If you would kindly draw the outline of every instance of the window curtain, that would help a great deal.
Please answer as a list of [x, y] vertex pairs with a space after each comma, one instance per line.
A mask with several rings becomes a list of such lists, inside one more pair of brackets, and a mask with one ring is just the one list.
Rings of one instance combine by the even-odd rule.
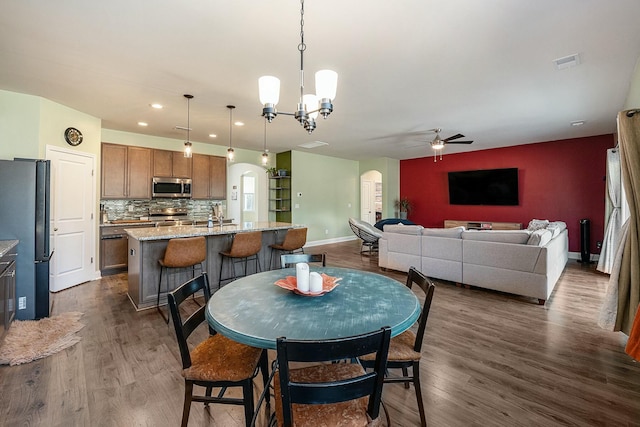
[[610, 274], [614, 262], [616, 251], [618, 245], [621, 226], [621, 180], [620, 159], [618, 149], [609, 149], [607, 152], [607, 193], [611, 208], [607, 222], [602, 248], [597, 266], [597, 270], [605, 273]]
[[640, 360], [640, 317], [638, 313], [638, 306], [640, 302], [640, 240], [638, 222], [640, 215], [640, 110], [622, 111], [618, 115], [619, 138], [622, 178], [630, 213], [627, 238], [623, 249], [618, 282], [618, 304], [615, 329], [627, 333], [629, 337], [625, 351], [636, 360]]

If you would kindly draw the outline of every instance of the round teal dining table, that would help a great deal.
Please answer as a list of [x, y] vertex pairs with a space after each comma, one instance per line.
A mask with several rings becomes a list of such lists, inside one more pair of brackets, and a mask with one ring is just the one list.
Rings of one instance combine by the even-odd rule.
[[207, 304], [206, 317], [209, 325], [218, 332], [238, 342], [260, 348], [275, 349], [277, 337], [301, 340], [318, 340], [339, 338], [362, 334], [387, 326], [391, 327], [392, 336], [396, 336], [409, 328], [418, 319], [421, 308], [417, 298], [410, 289], [400, 282], [379, 274], [350, 269], [329, 267], [315, 268], [310, 265], [310, 270], [342, 279], [333, 290], [321, 296], [303, 296], [275, 285], [277, 280], [296, 275], [295, 268], [273, 270], [244, 277], [228, 284], [214, 293]]

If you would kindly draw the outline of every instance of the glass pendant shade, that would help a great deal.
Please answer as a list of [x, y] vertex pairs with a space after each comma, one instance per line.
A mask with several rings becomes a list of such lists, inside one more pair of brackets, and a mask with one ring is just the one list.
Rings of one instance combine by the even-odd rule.
[[191, 158], [192, 156], [192, 146], [191, 142], [187, 141], [186, 141], [184, 145], [185, 145], [184, 157], [187, 158]]
[[273, 76], [263, 76], [259, 78], [259, 96], [261, 104], [271, 104], [276, 105], [279, 101], [280, 84], [280, 80]]
[[232, 148], [228, 148], [227, 153], [227, 157], [229, 161], [234, 161], [235, 156], [234, 149]]
[[318, 98], [313, 94], [307, 94], [303, 96], [303, 103], [305, 106], [305, 110], [309, 113], [309, 118], [314, 119], [318, 118], [318, 108], [319, 110]]
[[327, 99], [334, 100], [336, 96], [337, 88], [337, 84], [338, 74], [331, 70], [321, 70], [315, 73], [315, 79], [316, 95], [318, 99]]
[[267, 152], [263, 152], [262, 157], [262, 165], [267, 165], [268, 161], [268, 154]]

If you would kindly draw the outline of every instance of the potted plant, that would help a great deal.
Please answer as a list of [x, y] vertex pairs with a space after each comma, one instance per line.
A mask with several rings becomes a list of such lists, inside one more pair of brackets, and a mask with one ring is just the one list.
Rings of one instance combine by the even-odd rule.
[[275, 167], [271, 167], [269, 168], [265, 168], [266, 173], [269, 174], [270, 177], [274, 177], [277, 176], [277, 170]]
[[404, 198], [396, 199], [394, 203], [394, 205], [396, 209], [399, 213], [399, 217], [402, 219], [407, 219], [408, 214], [410, 211], [412, 207], [410, 201], [406, 197]]

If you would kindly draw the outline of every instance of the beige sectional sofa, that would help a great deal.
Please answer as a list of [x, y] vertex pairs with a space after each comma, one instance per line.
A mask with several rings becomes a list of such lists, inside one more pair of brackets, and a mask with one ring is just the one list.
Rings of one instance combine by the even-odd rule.
[[565, 223], [558, 222], [541, 226], [536, 230], [482, 231], [466, 230], [462, 227], [443, 229], [422, 228], [422, 226], [388, 225], [384, 227], [383, 237], [379, 241], [379, 267], [407, 272], [412, 265], [430, 277], [535, 298], [542, 304], [549, 298], [568, 260], [568, 236]]

